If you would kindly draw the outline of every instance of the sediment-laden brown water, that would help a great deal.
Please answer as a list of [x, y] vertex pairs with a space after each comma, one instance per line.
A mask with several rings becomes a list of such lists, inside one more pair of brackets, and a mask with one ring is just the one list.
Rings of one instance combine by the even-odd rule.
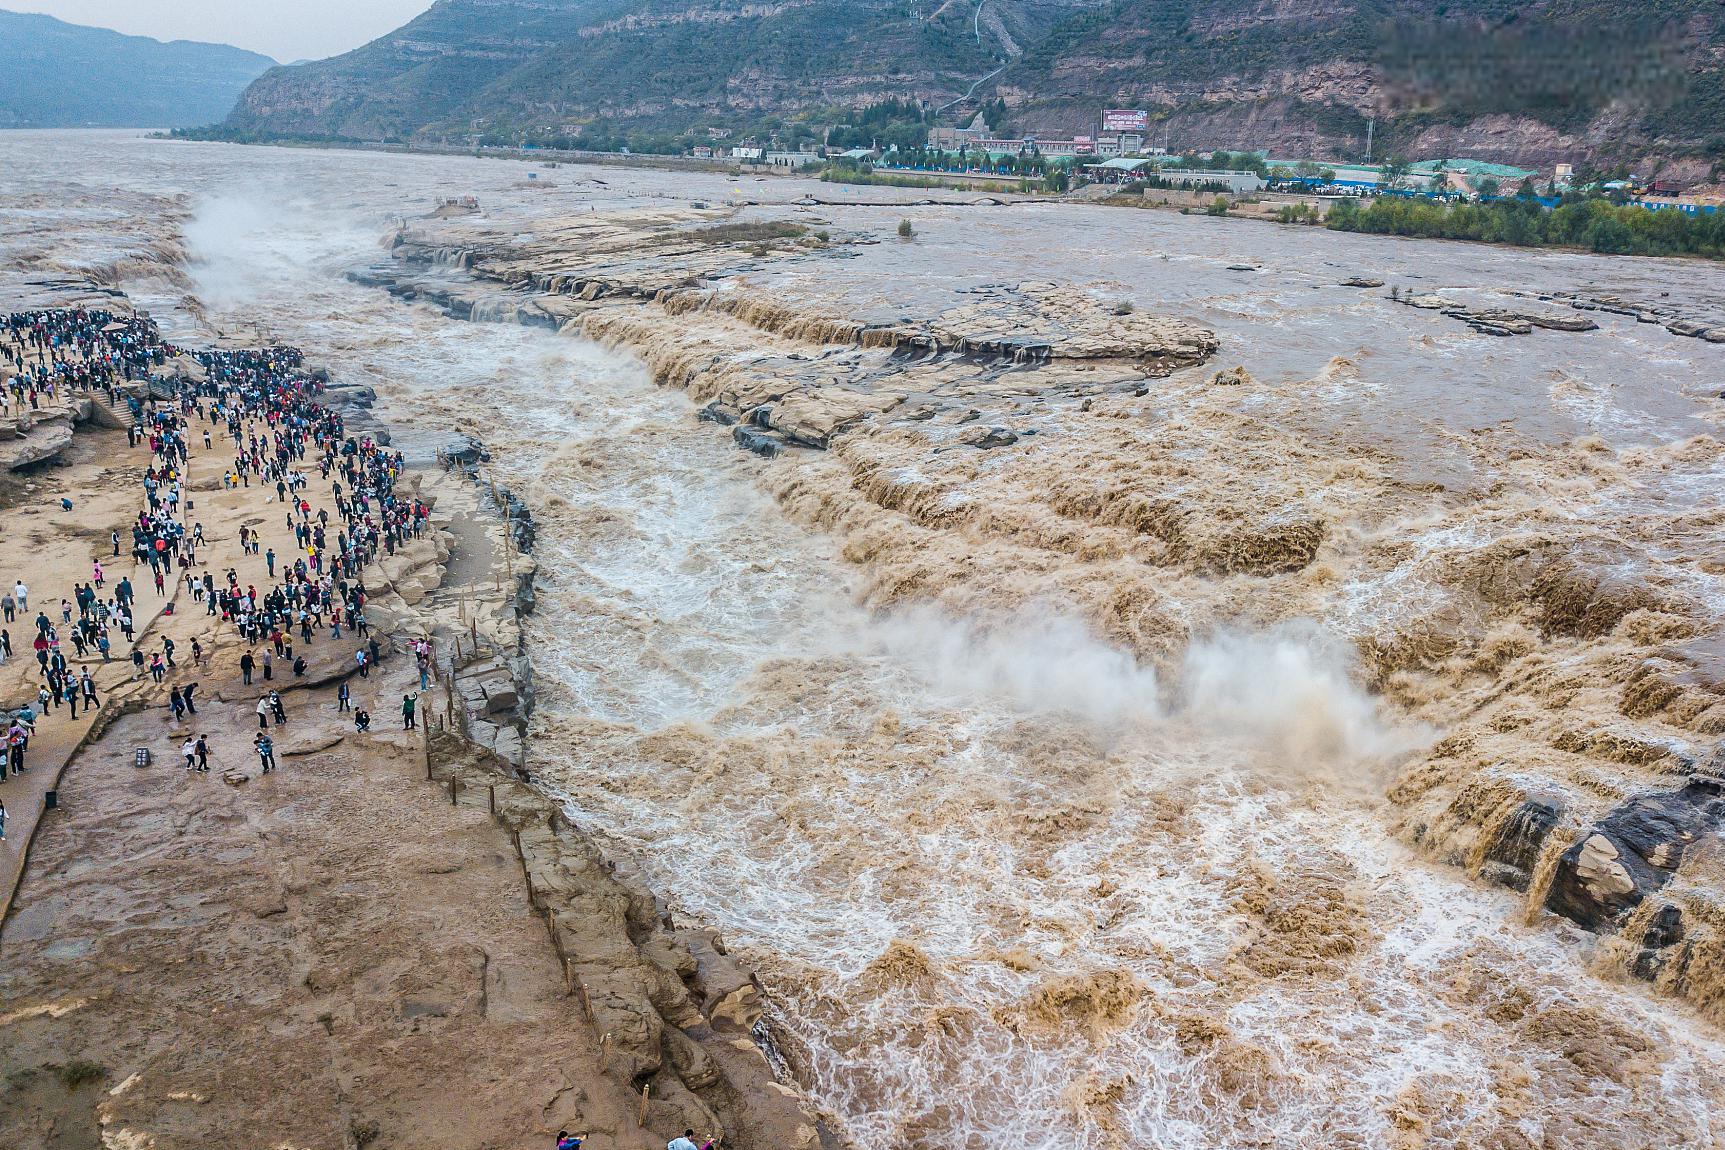
[[[1709, 1147], [1720, 1141], [1716, 829], [1705, 789], [1718, 730], [1712, 627], [1719, 599], [1722, 347], [1667, 330], [1673, 317], [1720, 324], [1725, 271], [1705, 265], [1409, 242], [1083, 205], [843, 206], [924, 196], [793, 181], [143, 141], [114, 133], [15, 133], [0, 137], [0, 291], [24, 297], [30, 280], [96, 274], [186, 330], [290, 339], [344, 378], [375, 385], [405, 444], [425, 452], [454, 424], [483, 437], [540, 522], [541, 607], [532, 636], [541, 697], [530, 758], [579, 818], [640, 859], [680, 914], [712, 923], [761, 970], [785, 1062], [860, 1146]], [[736, 409], [763, 387], [775, 395], [756, 429], [771, 436], [863, 411], [821, 450], [758, 459], [697, 408]], [[1599, 324], [1496, 337], [1401, 294]], [[799, 240], [675, 243], [704, 227], [798, 221]], [[462, 321], [344, 276], [389, 281], [483, 318], [546, 321], [565, 330]], [[437, 196], [477, 194], [481, 217], [425, 219]], [[975, 428], [1011, 432], [1008, 444], [978, 447]]]

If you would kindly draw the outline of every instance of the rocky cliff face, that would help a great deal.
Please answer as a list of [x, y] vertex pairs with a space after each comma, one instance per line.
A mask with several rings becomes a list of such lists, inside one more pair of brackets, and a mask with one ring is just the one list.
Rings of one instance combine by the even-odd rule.
[[1436, 7], [1413, 0], [1175, 0], [1153, 4], [1112, 0], [924, 0], [910, 5], [872, 0], [789, 0], [767, 3], [703, 0], [444, 0], [399, 31], [340, 58], [269, 72], [247, 91], [228, 122], [234, 132], [367, 138], [463, 139], [481, 129], [533, 138], [627, 128], [674, 132], [698, 125], [750, 126], [776, 115], [841, 121], [845, 110], [888, 97], [920, 99], [963, 116], [985, 96], [1005, 99], [1014, 131], [1085, 131], [1103, 106], [1144, 107], [1174, 147], [1266, 148], [1285, 155], [1361, 155], [1374, 118], [1376, 153], [1468, 154], [1540, 167], [1559, 159], [1718, 158], [1725, 145], [1717, 126], [1725, 112], [1725, 13], [1711, 0], [1666, 0], [1628, 7], [1601, 0], [1464, 0]]
[[1375, 154], [1398, 150], [1417, 156], [1471, 155], [1539, 167], [1558, 160], [1672, 157], [1720, 145], [1714, 126], [1725, 104], [1720, 65], [1725, 22], [1716, 3], [1680, 0], [1624, 7], [1592, 0], [1473, 0], [1432, 6], [1395, 0], [1282, 0], [1237, 4], [1200, 0], [1150, 5], [1116, 2], [1068, 21], [1002, 78], [1007, 100], [1027, 122], [1086, 125], [1100, 104], [1148, 107], [1173, 147], [1267, 148], [1286, 156], [1363, 154], [1368, 122], [1375, 119]]

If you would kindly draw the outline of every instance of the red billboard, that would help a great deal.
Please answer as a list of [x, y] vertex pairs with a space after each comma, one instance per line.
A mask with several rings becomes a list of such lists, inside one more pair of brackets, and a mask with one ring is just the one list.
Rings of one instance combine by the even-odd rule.
[[1109, 132], [1145, 133], [1148, 129], [1149, 118], [1147, 110], [1109, 109], [1102, 112], [1102, 130]]

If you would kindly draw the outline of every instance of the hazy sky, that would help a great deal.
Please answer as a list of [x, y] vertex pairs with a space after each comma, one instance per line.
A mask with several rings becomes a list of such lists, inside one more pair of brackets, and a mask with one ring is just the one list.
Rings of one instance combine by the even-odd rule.
[[283, 63], [324, 57], [347, 51], [398, 27], [431, 5], [432, 0], [0, 0], [0, 9], [46, 13], [69, 22], [102, 27], [163, 40], [184, 39], [226, 43], [268, 55]]

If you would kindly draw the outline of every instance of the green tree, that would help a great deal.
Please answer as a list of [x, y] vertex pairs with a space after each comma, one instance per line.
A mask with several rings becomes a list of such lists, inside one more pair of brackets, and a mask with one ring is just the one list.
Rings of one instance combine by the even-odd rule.
[[1223, 196], [1218, 195], [1206, 208], [1207, 215], [1216, 216], [1226, 216], [1229, 211], [1229, 201]]
[[1614, 212], [1597, 218], [1588, 229], [1583, 238], [1587, 246], [1596, 253], [1623, 254], [1635, 251], [1635, 234]]

